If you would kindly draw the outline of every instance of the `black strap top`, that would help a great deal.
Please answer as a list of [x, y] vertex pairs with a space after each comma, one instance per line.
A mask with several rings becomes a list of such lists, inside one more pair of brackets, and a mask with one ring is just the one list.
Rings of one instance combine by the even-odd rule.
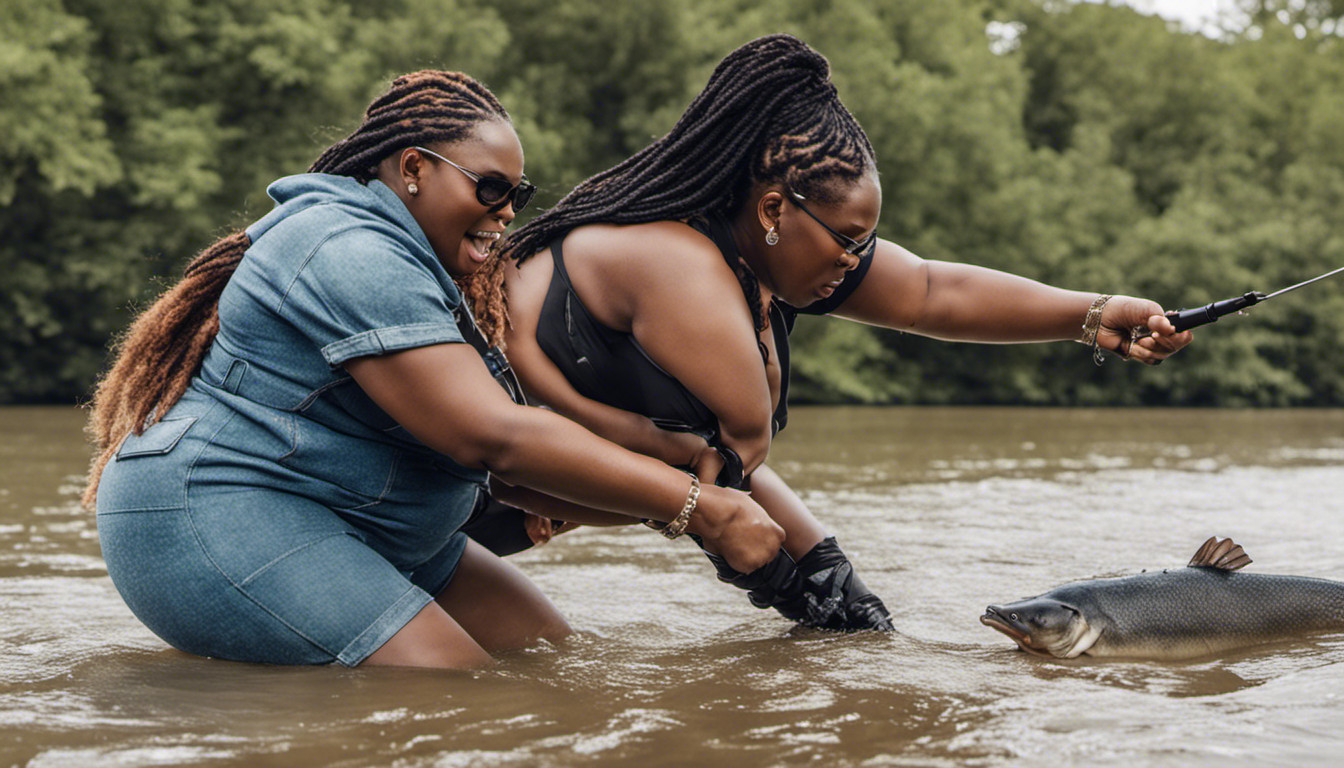
[[[692, 432], [706, 439], [712, 446], [720, 447], [717, 416], [647, 354], [632, 334], [608, 328], [591, 315], [574, 291], [564, 264], [562, 236], [551, 243], [555, 271], [542, 305], [537, 332], [538, 344], [582, 396], [648, 417], [663, 429]], [[788, 337], [798, 313], [824, 314], [834, 310], [852, 293], [871, 265], [871, 255], [863, 259], [828, 298], [803, 308], [795, 308], [777, 299], [767, 308], [781, 372], [781, 390], [771, 430], [777, 432], [786, 426], [789, 373]], [[725, 219], [720, 216], [692, 219], [689, 224], [712, 240], [728, 260], [737, 261], [738, 253]]]

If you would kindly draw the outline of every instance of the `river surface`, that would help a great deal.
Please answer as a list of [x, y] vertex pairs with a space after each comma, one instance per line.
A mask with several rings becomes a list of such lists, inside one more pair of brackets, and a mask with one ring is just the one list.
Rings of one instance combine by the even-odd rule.
[[92, 516], [75, 504], [87, 462], [80, 411], [62, 408], [4, 408], [0, 410], [0, 766], [391, 766], [676, 765], [965, 766], [1336, 765], [1344, 748], [1344, 636], [1320, 637], [1181, 663], [1058, 661], [1028, 656], [977, 620], [986, 605], [1042, 592], [1064, 581], [1183, 565], [1207, 535], [1232, 536], [1256, 559], [1250, 570], [1344, 579], [1344, 411], [1101, 410], [796, 408], [770, 457], [848, 550], [863, 578], [892, 608], [897, 633], [841, 635], [798, 629], [712, 578], [710, 566], [689, 542], [669, 542], [646, 529], [581, 529], [514, 558], [569, 618], [577, 633], [572, 642], [515, 653], [482, 672], [267, 667], [194, 658], [170, 649], [136, 622], [105, 575]]

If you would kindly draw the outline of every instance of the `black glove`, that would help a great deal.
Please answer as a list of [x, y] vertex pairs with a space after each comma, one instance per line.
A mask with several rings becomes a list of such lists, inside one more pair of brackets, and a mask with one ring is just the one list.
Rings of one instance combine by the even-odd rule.
[[796, 562], [782, 549], [770, 563], [749, 574], [738, 573], [720, 556], [705, 552], [718, 571], [719, 579], [747, 591], [750, 602], [760, 608], [772, 607], [787, 618], [815, 628], [850, 631], [857, 630], [893, 631], [889, 613], [880, 599], [866, 587], [833, 537], [827, 537]]

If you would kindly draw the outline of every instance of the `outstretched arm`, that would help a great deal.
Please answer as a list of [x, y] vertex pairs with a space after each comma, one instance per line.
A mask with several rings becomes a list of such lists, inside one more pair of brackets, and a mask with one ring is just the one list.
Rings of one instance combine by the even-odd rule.
[[[1026, 278], [977, 266], [921, 259], [895, 243], [880, 239], [868, 274], [835, 314], [859, 321], [946, 340], [1003, 343], [1079, 339], [1087, 311], [1098, 294], [1052, 287]], [[1118, 295], [1104, 305], [1097, 345], [1147, 363], [1156, 363], [1188, 344], [1193, 337], [1187, 332], [1177, 333], [1155, 301]], [[1130, 345], [1130, 328], [1145, 327], [1149, 335]]]

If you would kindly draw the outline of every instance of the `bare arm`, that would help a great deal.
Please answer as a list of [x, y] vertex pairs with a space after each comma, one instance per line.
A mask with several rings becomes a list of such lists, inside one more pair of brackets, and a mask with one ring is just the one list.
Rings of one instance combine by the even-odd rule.
[[[360, 386], [386, 412], [426, 445], [465, 466], [486, 469], [510, 484], [531, 487], [577, 504], [643, 518], [670, 521], [680, 511], [690, 485], [685, 474], [657, 460], [626, 451], [556, 414], [513, 403], [491, 376], [476, 351], [466, 344], [441, 344], [350, 361], [345, 366]], [[706, 485], [689, 530], [715, 542], [736, 568], [751, 570], [769, 561], [776, 553], [784, 534], [746, 494]]]
[[[655, 362], [709, 408], [718, 419], [722, 441], [741, 456], [747, 473], [764, 461], [770, 442], [771, 396], [751, 319], [735, 277], [711, 242], [682, 223], [662, 222], [632, 227], [592, 226], [577, 230], [565, 241], [566, 263], [573, 284], [589, 311], [606, 326], [630, 333]], [[545, 403], [621, 441], [642, 447], [671, 443], [619, 410], [581, 397], [535, 345], [536, 317], [550, 279], [550, 265], [526, 263], [521, 279], [512, 279], [509, 288], [515, 328], [508, 350], [521, 376]], [[676, 442], [680, 463], [691, 446], [685, 439]], [[664, 449], [650, 447], [667, 459]]]
[[630, 450], [659, 459], [674, 466], [691, 466], [708, 447], [703, 439], [690, 433], [678, 433], [660, 429], [646, 416], [617, 408], [588, 398], [579, 393], [537, 343], [537, 330], [541, 308], [554, 271], [549, 252], [544, 252], [526, 262], [526, 275], [512, 262], [506, 266], [506, 282], [510, 303], [510, 321], [506, 329], [508, 356], [529, 397], [580, 423], [597, 434]]
[[627, 515], [600, 510], [566, 501], [530, 488], [519, 486], [512, 486], [493, 480], [490, 487], [490, 495], [502, 503], [519, 508], [543, 518], [593, 526], [617, 526], [634, 524], [638, 521]]
[[[942, 339], [998, 343], [1078, 339], [1085, 314], [1097, 294], [1056, 288], [1029, 279], [977, 266], [921, 259], [895, 243], [880, 239], [868, 274], [835, 314], [859, 321]], [[1124, 351], [1131, 327], [1144, 326], [1153, 334], [1134, 344], [1131, 353], [1134, 358], [1148, 363], [1160, 361], [1191, 341], [1189, 332], [1177, 334], [1157, 302], [1119, 295], [1105, 306], [1098, 342], [1103, 348]]]

